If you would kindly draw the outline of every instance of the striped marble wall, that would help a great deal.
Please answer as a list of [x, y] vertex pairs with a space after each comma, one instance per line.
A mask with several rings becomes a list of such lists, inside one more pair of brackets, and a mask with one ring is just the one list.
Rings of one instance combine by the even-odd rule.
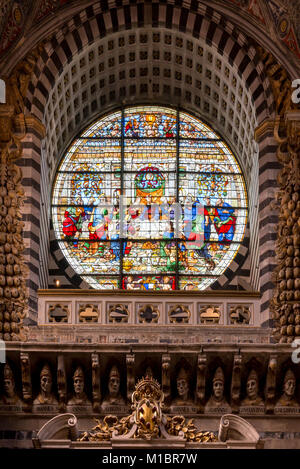
[[[192, 1], [189, 8], [177, 2], [136, 3], [124, 1], [116, 8], [106, 2], [99, 2], [75, 16], [49, 41], [35, 69], [26, 101], [27, 109], [43, 121], [47, 127], [46, 147], [46, 163], [49, 168], [50, 181], [47, 190], [50, 198], [50, 187], [56, 166], [66, 147], [77, 133], [97, 116], [118, 105], [139, 102], [171, 103], [194, 112], [209, 122], [232, 147], [239, 159], [247, 180], [250, 203], [249, 210], [249, 228], [243, 246], [230, 267], [213, 288], [227, 288], [245, 284], [242, 288], [260, 288], [264, 295], [261, 311], [267, 311], [267, 298], [271, 296], [272, 286], [270, 281], [263, 272], [274, 262], [274, 251], [266, 248], [266, 236], [274, 236], [268, 231], [270, 224], [265, 224], [260, 212], [260, 226], [257, 222], [257, 211], [264, 207], [269, 197], [264, 185], [271, 176], [274, 185], [274, 173], [266, 168], [267, 159], [277, 165], [274, 148], [267, 139], [259, 143], [260, 156], [257, 160], [254, 138], [254, 128], [274, 113], [273, 96], [261, 62], [251, 40], [241, 33], [236, 26], [211, 8]], [[52, 287], [53, 278], [59, 275], [62, 280], [62, 286], [82, 286], [81, 282], [66, 264], [57, 248], [56, 241], [51, 237], [50, 244], [52, 254], [49, 265], [50, 271], [49, 282]], [[33, 161], [25, 168], [32, 176], [32, 184], [28, 193], [35, 191], [36, 202], [28, 205], [24, 212], [25, 221], [34, 227], [37, 238], [40, 234], [38, 210], [40, 175], [35, 169]], [[27, 253], [31, 274], [32, 289], [38, 284], [38, 270], [40, 256], [38, 242], [31, 240], [33, 234], [26, 229], [25, 236], [31, 249]], [[42, 237], [47, 231], [48, 227], [44, 209], [42, 220]], [[157, 61], [157, 69], [153, 55], [156, 49], [162, 54]], [[137, 42], [131, 46], [126, 42], [132, 34]], [[50, 202], [45, 191], [43, 197], [44, 208]], [[128, 53], [137, 52], [132, 66]], [[119, 62], [119, 55], [126, 55], [124, 64]], [[239, 100], [239, 87], [242, 88], [243, 101]], [[177, 63], [174, 55], [182, 58], [182, 63]], [[41, 284], [46, 280], [45, 271], [41, 277]], [[154, 34], [161, 36], [156, 45]], [[81, 71], [80, 65], [84, 58], [86, 62]], [[197, 55], [200, 47], [203, 51], [202, 57]], [[193, 60], [190, 71], [188, 64], [188, 59]], [[130, 69], [135, 69], [134, 76], [130, 77]], [[109, 41], [115, 44], [109, 51]], [[246, 115], [246, 120], [243, 124], [243, 111]], [[222, 87], [217, 86], [218, 76]], [[245, 97], [249, 102], [245, 109]], [[103, 45], [103, 60], [100, 52]], [[77, 67], [72, 77], [73, 66]], [[258, 257], [258, 245], [261, 250]], [[259, 207], [257, 202], [259, 190]]]

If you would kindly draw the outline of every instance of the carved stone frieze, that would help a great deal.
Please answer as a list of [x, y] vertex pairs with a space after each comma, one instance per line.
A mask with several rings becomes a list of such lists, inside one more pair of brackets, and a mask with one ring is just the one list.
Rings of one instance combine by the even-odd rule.
[[[243, 354], [249, 355], [249, 348], [245, 352], [232, 350], [225, 353], [227, 365], [221, 359], [215, 360], [215, 351], [190, 351], [178, 360], [178, 351], [162, 352], [159, 362], [154, 356], [158, 351], [150, 350], [146, 360], [141, 363], [139, 353], [121, 353], [118, 359], [111, 362], [111, 357], [104, 352], [98, 353], [82, 349], [80, 359], [74, 355], [74, 351], [62, 348], [57, 357], [57, 362], [53, 361], [51, 343], [49, 351], [40, 358], [40, 352], [20, 352], [20, 363], [16, 359], [17, 353], [8, 354], [6, 366], [1, 370], [0, 379], [1, 398], [11, 398], [20, 397], [22, 404], [18, 412], [51, 413], [65, 412], [68, 403], [68, 411], [75, 411], [91, 415], [96, 414], [125, 416], [128, 411], [128, 399], [130, 403], [136, 384], [136, 376], [142, 369], [142, 374], [148, 379], [161, 375], [161, 385], [164, 396], [164, 411], [173, 416], [178, 414], [187, 416], [199, 414], [218, 415], [229, 412], [245, 415], [265, 415], [276, 413], [295, 414], [300, 412], [298, 388], [299, 380], [299, 372], [290, 359], [290, 350], [286, 350], [283, 362], [283, 355], [279, 358], [272, 352], [267, 352], [267, 361], [265, 351], [261, 349], [259, 360], [253, 354], [249, 361]], [[0, 413], [10, 412], [4, 405], [0, 405]], [[91, 362], [91, 375], [88, 367], [82, 364]], [[32, 409], [32, 397], [36, 398]], [[263, 388], [265, 392], [265, 400], [262, 394]], [[212, 376], [208, 370], [214, 370]], [[228, 359], [232, 363], [228, 367]]]

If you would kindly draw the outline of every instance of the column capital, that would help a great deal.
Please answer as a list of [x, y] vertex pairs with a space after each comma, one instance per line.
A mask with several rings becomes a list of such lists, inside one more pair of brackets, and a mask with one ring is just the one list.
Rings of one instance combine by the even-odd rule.
[[254, 136], [255, 140], [258, 144], [261, 141], [266, 134], [273, 134], [276, 122], [274, 119], [266, 119], [255, 129]]

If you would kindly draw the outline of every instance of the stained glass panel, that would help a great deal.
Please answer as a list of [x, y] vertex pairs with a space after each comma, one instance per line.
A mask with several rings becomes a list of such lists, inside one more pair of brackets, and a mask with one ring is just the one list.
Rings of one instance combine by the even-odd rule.
[[228, 147], [211, 128], [189, 114], [162, 107], [139, 106], [112, 113], [98, 120], [74, 141], [66, 153], [58, 169], [53, 189], [52, 206], [52, 216], [55, 234], [62, 252], [73, 269], [92, 287], [97, 289], [170, 290], [178, 289], [201, 290], [209, 287], [223, 273], [233, 260], [243, 239], [247, 220], [247, 197], [243, 175], [236, 159]]
[[168, 108], [154, 107], [138, 107], [140, 108], [127, 109], [124, 113], [125, 118], [124, 129], [124, 136], [137, 138], [146, 137], [156, 137], [173, 138], [177, 133], [176, 116], [176, 112]]

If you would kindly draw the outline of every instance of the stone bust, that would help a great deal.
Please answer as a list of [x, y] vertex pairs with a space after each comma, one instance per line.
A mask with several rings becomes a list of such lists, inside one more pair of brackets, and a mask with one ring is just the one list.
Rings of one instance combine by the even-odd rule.
[[189, 397], [189, 379], [188, 374], [185, 368], [182, 367], [179, 372], [177, 376], [176, 382], [177, 390], [177, 397], [172, 401], [172, 405], [192, 405], [193, 403], [191, 399]]
[[259, 389], [259, 382], [257, 372], [253, 369], [252, 369], [249, 374], [247, 379], [246, 388], [246, 392], [247, 396], [244, 399], [241, 404], [243, 406], [259, 406], [264, 404], [263, 400], [259, 395], [258, 393]]
[[229, 405], [224, 396], [224, 388], [225, 382], [224, 375], [223, 371], [221, 367], [218, 367], [215, 372], [213, 380], [213, 392], [206, 405], [206, 408], [211, 408], [228, 407], [229, 409]]
[[80, 366], [78, 367], [77, 367], [73, 375], [73, 383], [74, 393], [73, 397], [69, 400], [67, 405], [69, 406], [78, 405], [91, 405], [91, 403], [88, 399], [84, 390], [85, 383], [84, 380], [84, 374], [83, 370], [81, 366]]
[[105, 397], [102, 403], [102, 406], [110, 406], [126, 405], [125, 401], [121, 395], [120, 392], [120, 374], [118, 368], [114, 365], [111, 369], [109, 374], [108, 385], [108, 392]]
[[292, 370], [288, 369], [285, 375], [283, 385], [283, 393], [279, 399], [275, 407], [298, 407], [299, 405], [295, 397], [296, 385], [296, 379], [294, 374]]
[[40, 375], [40, 392], [36, 398], [33, 403], [35, 405], [57, 405], [58, 403], [54, 395], [51, 391], [52, 391], [52, 374], [50, 368], [48, 364], [45, 364], [42, 369]]
[[15, 388], [15, 382], [12, 370], [8, 363], [6, 363], [4, 367], [4, 375], [3, 384], [4, 394], [2, 400], [3, 404], [8, 405], [22, 406], [22, 401], [16, 393]]

